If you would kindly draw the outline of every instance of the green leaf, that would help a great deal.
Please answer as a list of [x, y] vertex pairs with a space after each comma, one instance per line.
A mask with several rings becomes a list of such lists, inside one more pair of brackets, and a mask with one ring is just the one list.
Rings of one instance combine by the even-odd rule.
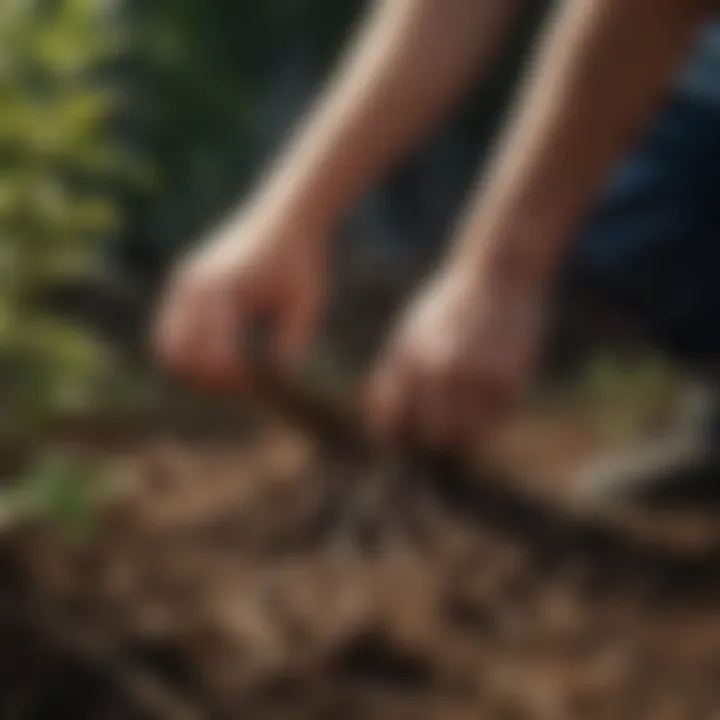
[[95, 530], [102, 506], [106, 486], [97, 468], [70, 453], [57, 451], [44, 453], [31, 466], [23, 477], [11, 499], [16, 504], [16, 513], [27, 518], [48, 522], [75, 540], [87, 540]]

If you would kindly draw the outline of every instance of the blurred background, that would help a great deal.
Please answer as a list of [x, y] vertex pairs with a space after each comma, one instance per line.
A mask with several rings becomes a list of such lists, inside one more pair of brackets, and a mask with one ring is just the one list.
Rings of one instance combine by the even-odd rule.
[[[328, 0], [274, 0], [260, 4], [217, 0], [137, 0], [6, 1], [2, 9], [0, 221], [2, 407], [0, 421], [6, 446], [29, 445], [53, 427], [92, 417], [162, 412], [185, 396], [187, 391], [168, 387], [147, 360], [147, 330], [157, 292], [172, 261], [247, 194], [264, 165], [283, 147], [292, 126], [303, 114], [367, 7], [361, 0], [339, 4]], [[552, 3], [528, 3], [493, 73], [411, 158], [371, 190], [339, 229], [336, 296], [315, 356], [318, 374], [340, 382], [365, 367], [394, 309], [435, 258], [495, 137], [536, 34]], [[607, 411], [600, 422], [622, 436], [649, 405], [652, 416], [674, 391], [668, 359], [645, 352], [641, 361], [615, 367], [601, 346], [618, 328], [599, 324], [598, 316], [586, 315], [556, 344], [560, 356], [575, 356], [592, 335], [591, 365], [582, 381], [590, 405]], [[566, 362], [557, 365], [569, 377]]]
[[[359, 0], [2, 0], [0, 10], [0, 502], [0, 716], [7, 719], [370, 718], [491, 718], [621, 718], [639, 692], [653, 720], [683, 693], [717, 711], [716, 646], [699, 667], [677, 654], [678, 669], [657, 663], [657, 648], [636, 655], [629, 631], [642, 613], [648, 635], [677, 649], [661, 611], [648, 610], [626, 587], [646, 575], [664, 589], [681, 577], [651, 562], [634, 569], [628, 551], [617, 548], [597, 583], [624, 588], [604, 606], [589, 605], [574, 553], [557, 572], [524, 551], [544, 544], [508, 539], [438, 506], [417, 508], [409, 485], [397, 484], [409, 510], [386, 495], [339, 497], [336, 477], [374, 477], [366, 465], [342, 458], [317, 465], [327, 448], [278, 426], [251, 433], [234, 400], [209, 402], [157, 376], [146, 354], [146, 331], [157, 292], [171, 261], [248, 192], [263, 165], [281, 148], [367, 6]], [[321, 375], [344, 378], [366, 363], [394, 307], [426, 270], [489, 150], [536, 32], [553, 2], [529, 3], [492, 77], [405, 163], [364, 198], [339, 230], [337, 293], [317, 360]], [[602, 342], [593, 344], [588, 368], [542, 410], [543, 430], [530, 422], [503, 451], [536, 486], [556, 487], [569, 462], [600, 441], [620, 444], [667, 413], [679, 390], [677, 373], [668, 359], [650, 352], [618, 361], [606, 355]], [[374, 550], [333, 534], [365, 525], [354, 515], [356, 506], [375, 508], [370, 535], [386, 520], [393, 529]], [[699, 640], [718, 627], [713, 615], [686, 636]], [[425, 541], [422, 552], [403, 526], [408, 512]], [[572, 419], [558, 420], [570, 397], [574, 404]], [[562, 653], [556, 675], [542, 670]], [[528, 533], [544, 533], [542, 524], [528, 522]], [[315, 484], [289, 483], [310, 474]], [[572, 533], [557, 544], [576, 547]], [[677, 537], [693, 536], [685, 521]]]
[[[9, 442], [53, 418], [148, 401], [155, 391], [145, 383], [152, 371], [145, 361], [146, 330], [155, 295], [172, 260], [231, 208], [241, 203], [264, 164], [283, 147], [288, 131], [304, 111], [365, 9], [365, 2], [273, 1], [260, 4], [225, 1], [20, 0], [2, 3], [0, 215], [2, 428]], [[432, 260], [491, 143], [531, 40], [550, 3], [540, 2], [525, 12], [492, 78], [411, 158], [366, 197], [340, 230], [337, 317], [329, 321], [334, 364], [345, 367], [365, 362], [387, 319], [388, 308], [404, 295]], [[365, 289], [373, 282], [372, 303]]]
[[[28, 297], [50, 299], [57, 305], [97, 315], [104, 299], [119, 312], [131, 295], [155, 286], [171, 259], [242, 198], [267, 160], [282, 147], [286, 134], [324, 78], [364, 8], [363, 2], [268, 2], [261, 5], [231, 2], [150, 2], [77, 0], [65, 2], [7, 2], [3, 9], [3, 96], [2, 237], [5, 274], [14, 276], [3, 288], [20, 286], [8, 301], [18, 313]], [[395, 265], [419, 265], [434, 252], [492, 138], [529, 39], [547, 3], [540, 3], [524, 20], [493, 79], [405, 165], [366, 198], [341, 232], [356, 252], [403, 259]], [[94, 301], [82, 294], [81, 279], [97, 286]], [[120, 319], [107, 317], [104, 326]]]

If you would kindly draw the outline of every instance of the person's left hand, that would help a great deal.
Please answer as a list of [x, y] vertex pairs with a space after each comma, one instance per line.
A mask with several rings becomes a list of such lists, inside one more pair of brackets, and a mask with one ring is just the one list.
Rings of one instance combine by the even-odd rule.
[[459, 266], [445, 269], [423, 287], [398, 324], [370, 379], [367, 409], [371, 433], [383, 440], [409, 440], [437, 449], [458, 445], [507, 414], [522, 395], [534, 363], [543, 315], [542, 293], [537, 289], [502, 281], [498, 272], [471, 273]]

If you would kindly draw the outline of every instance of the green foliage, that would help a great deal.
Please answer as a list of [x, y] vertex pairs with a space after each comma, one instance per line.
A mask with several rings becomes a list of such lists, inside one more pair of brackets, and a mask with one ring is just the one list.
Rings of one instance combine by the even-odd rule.
[[681, 388], [681, 377], [677, 370], [666, 358], [653, 355], [622, 359], [612, 355], [600, 355], [589, 363], [581, 380], [580, 389], [581, 400], [586, 404], [599, 429], [608, 442], [621, 445], [634, 442], [641, 436], [653, 431], [671, 420], [677, 406]]
[[91, 538], [101, 514], [106, 488], [102, 475], [97, 468], [69, 453], [46, 451], [37, 458], [16, 484], [2, 488], [0, 492], [0, 529], [6, 529], [28, 522], [41, 522], [55, 528], [70, 540], [80, 542]]
[[298, 112], [311, 89], [323, 77], [349, 32], [352, 19], [365, 4], [364, 0], [264, 0], [260, 3], [223, 0], [126, 0], [125, 6], [132, 29], [134, 63], [127, 78], [134, 99], [129, 115], [158, 174], [158, 190], [148, 202], [141, 199], [133, 214], [133, 237], [141, 236], [143, 244], [158, 244], [165, 253], [193, 240], [250, 186], [282, 134], [293, 122], [292, 112]]
[[109, 359], [87, 334], [40, 311], [34, 299], [62, 280], [89, 272], [97, 262], [99, 241], [120, 229], [120, 219], [113, 200], [112, 183], [127, 172], [125, 160], [112, 140], [110, 127], [120, 101], [103, 75], [118, 56], [125, 40], [109, 3], [96, 0], [59, 0], [52, 2], [5, 0], [0, 5], [0, 395], [2, 402], [0, 429], [4, 434], [24, 432], [53, 412], [90, 401], [94, 385], [109, 370]]

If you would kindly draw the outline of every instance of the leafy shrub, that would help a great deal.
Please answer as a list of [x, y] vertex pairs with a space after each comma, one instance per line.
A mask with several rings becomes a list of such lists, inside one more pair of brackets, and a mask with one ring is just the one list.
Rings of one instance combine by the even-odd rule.
[[122, 26], [112, 4], [98, 0], [4, 0], [0, 4], [0, 398], [0, 432], [7, 438], [37, 427], [52, 413], [87, 404], [112, 366], [102, 347], [81, 329], [41, 309], [35, 298], [57, 283], [88, 272], [98, 260], [100, 240], [119, 229], [120, 219], [113, 201], [113, 183], [124, 174], [124, 160], [113, 139], [112, 121], [119, 102], [106, 73], [123, 49]]

